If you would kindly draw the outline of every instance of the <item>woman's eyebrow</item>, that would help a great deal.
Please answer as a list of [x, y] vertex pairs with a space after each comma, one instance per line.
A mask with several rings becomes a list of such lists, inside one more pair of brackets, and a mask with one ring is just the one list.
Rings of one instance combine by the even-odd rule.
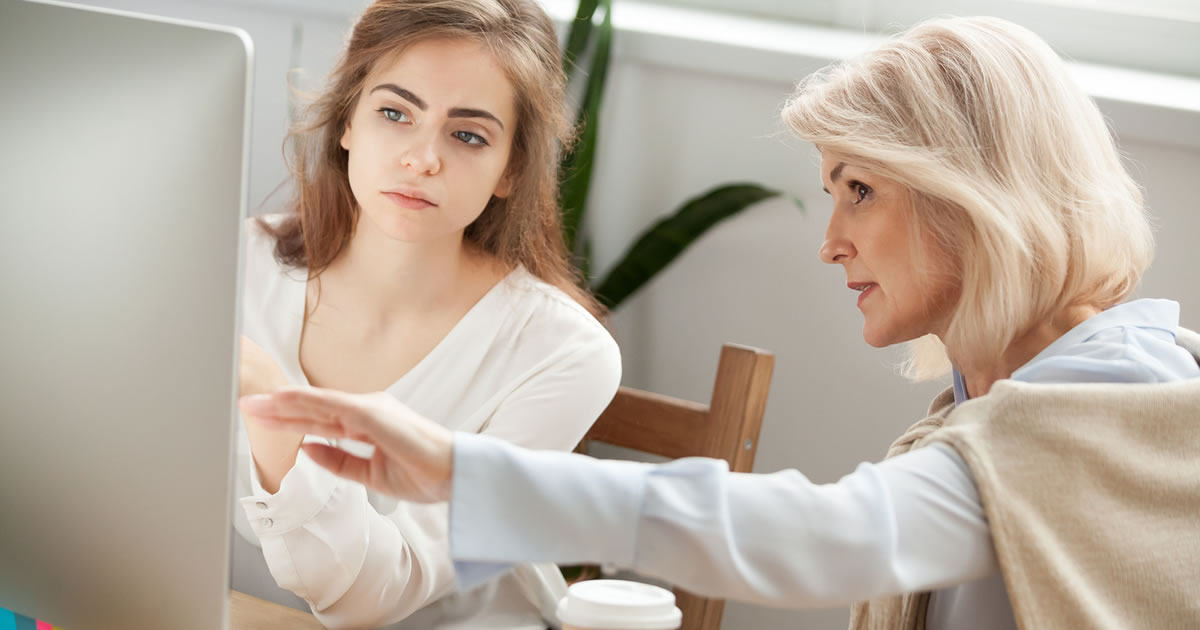
[[[839, 178], [840, 178], [842, 171], [846, 165], [844, 162], [839, 162], [834, 168], [831, 172], [830, 178], [832, 183], [836, 183]], [[831, 194], [827, 188], [823, 187], [823, 191], [827, 193], [827, 194]]]
[[427, 110], [428, 106], [423, 100], [408, 90], [391, 83], [385, 83], [376, 86], [369, 92], [373, 93], [380, 90], [384, 90], [392, 92], [401, 97], [413, 103], [419, 109], [423, 111]]
[[[383, 83], [371, 89], [370, 94], [380, 90], [389, 91], [411, 102], [422, 111], [426, 111], [428, 107], [425, 101], [410, 91], [406, 89], [391, 83]], [[486, 110], [478, 108], [459, 108], [450, 109], [448, 116], [452, 118], [481, 118], [493, 121], [503, 130], [505, 127], [503, 123], [497, 116]]]
[[503, 122], [495, 115], [483, 109], [471, 108], [452, 108], [447, 116], [454, 118], [482, 118], [492, 120], [503, 130], [504, 126]]

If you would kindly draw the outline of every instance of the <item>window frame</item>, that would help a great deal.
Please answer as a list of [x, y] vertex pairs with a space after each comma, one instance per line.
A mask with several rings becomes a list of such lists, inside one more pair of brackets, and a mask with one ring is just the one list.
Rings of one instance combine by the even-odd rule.
[[1200, 78], [1200, 3], [1185, 9], [1185, 4], [1171, 0], [1142, 0], [1122, 3], [1096, 0], [683, 0], [655, 0], [666, 4], [872, 33], [893, 33], [925, 19], [945, 15], [989, 15], [1007, 19], [1033, 30], [1068, 60]]

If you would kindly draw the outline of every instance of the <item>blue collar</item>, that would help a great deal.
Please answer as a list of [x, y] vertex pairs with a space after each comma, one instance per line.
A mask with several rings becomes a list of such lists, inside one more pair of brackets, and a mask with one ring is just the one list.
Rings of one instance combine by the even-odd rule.
[[[1164, 299], [1141, 299], [1114, 306], [1085, 320], [1051, 343], [1028, 362], [1013, 372], [1012, 378], [1019, 381], [1021, 373], [1037, 363], [1065, 353], [1068, 348], [1087, 341], [1100, 331], [1119, 326], [1164, 330], [1174, 335], [1179, 325], [1180, 306], [1176, 301]], [[952, 373], [955, 403], [960, 404], [970, 397], [961, 373], [955, 368]]]

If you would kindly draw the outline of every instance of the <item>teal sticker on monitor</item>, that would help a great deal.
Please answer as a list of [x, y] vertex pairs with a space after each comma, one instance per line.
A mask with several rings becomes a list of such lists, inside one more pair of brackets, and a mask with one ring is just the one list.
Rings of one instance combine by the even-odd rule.
[[37, 621], [31, 618], [23, 616], [19, 614], [14, 614], [15, 626], [16, 630], [38, 630], [38, 626]]

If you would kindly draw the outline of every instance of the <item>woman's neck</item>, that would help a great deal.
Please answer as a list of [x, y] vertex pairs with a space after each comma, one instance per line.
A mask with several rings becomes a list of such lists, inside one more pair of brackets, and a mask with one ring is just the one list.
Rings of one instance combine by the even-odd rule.
[[489, 288], [495, 282], [494, 265], [487, 257], [465, 242], [461, 231], [438, 240], [415, 243], [397, 242], [361, 222], [348, 246], [320, 276], [321, 301], [349, 314], [379, 322], [412, 317], [421, 317], [450, 310], [456, 310], [485, 284]]
[[1048, 321], [1040, 323], [1013, 341], [996, 361], [982, 361], [960, 360], [951, 353], [951, 362], [962, 376], [969, 396], [974, 397], [985, 395], [996, 381], [1008, 378], [1019, 368], [1027, 363], [1068, 331], [1099, 312], [1098, 309], [1088, 306], [1070, 306], [1063, 309]]

